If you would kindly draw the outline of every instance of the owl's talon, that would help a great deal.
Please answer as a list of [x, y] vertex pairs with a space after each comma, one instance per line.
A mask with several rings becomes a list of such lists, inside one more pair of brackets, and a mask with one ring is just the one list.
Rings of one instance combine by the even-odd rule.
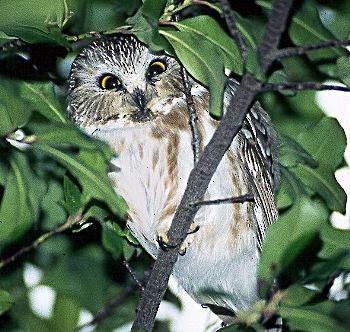
[[178, 252], [180, 256], [184, 256], [186, 253], [187, 247], [188, 246], [183, 243], [180, 247], [179, 251]]
[[193, 234], [197, 232], [200, 228], [200, 226], [195, 224], [196, 223], [192, 223], [190, 226], [189, 231], [188, 230], [187, 235]]
[[163, 232], [157, 236], [157, 241], [159, 245], [159, 246], [163, 251], [167, 251], [176, 247], [177, 245], [178, 244], [173, 244], [175, 245], [169, 243], [169, 239], [166, 232]]
[[[178, 246], [178, 244], [174, 244], [174, 245], [169, 243], [169, 239], [167, 233], [168, 232], [163, 230], [158, 233], [156, 240], [158, 244], [160, 249], [164, 251], [169, 251], [167, 250], [172, 249]], [[184, 256], [190, 243], [186, 238], [181, 245], [179, 249], [179, 255]], [[189, 228], [189, 230], [186, 235], [191, 235], [195, 233], [199, 230], [199, 226], [192, 223]]]

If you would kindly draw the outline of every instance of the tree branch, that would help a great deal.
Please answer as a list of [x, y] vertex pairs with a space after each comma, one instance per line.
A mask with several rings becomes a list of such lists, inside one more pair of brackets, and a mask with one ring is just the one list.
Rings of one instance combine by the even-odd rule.
[[293, 91], [314, 90], [333, 90], [346, 92], [350, 92], [350, 88], [349, 87], [327, 84], [320, 83], [314, 82], [292, 82], [290, 83], [280, 83], [276, 84], [270, 83], [266, 83], [262, 84], [261, 91], [261, 92], [272, 91], [278, 91], [289, 90]]
[[231, 36], [236, 44], [240, 52], [240, 53], [243, 63], [245, 63], [247, 55], [247, 51], [246, 46], [239, 30], [236, 25], [235, 19], [229, 3], [228, 0], [220, 0], [220, 2], [222, 9], [222, 13], [225, 19], [226, 23], [227, 26]]
[[281, 36], [285, 29], [291, 6], [292, 6], [293, 0], [274, 0], [273, 6], [263, 37], [259, 50], [260, 62], [265, 73], [274, 61], [275, 59], [274, 55], [278, 47]]
[[348, 39], [346, 40], [331, 40], [317, 43], [303, 46], [291, 47], [286, 48], [282, 49], [276, 51], [274, 57], [277, 60], [287, 57], [302, 55], [310, 51], [334, 47], [341, 47], [350, 46], [350, 40]]
[[[226, 151], [229, 147], [233, 139], [239, 131], [247, 113], [256, 95], [261, 88], [261, 84], [256, 78], [249, 74], [245, 74], [237, 91], [212, 138], [204, 150], [197, 165], [191, 171], [185, 191], [174, 217], [168, 233], [169, 242], [179, 244], [165, 251], [160, 251], [152, 270], [150, 278], [139, 302], [136, 317], [132, 327], [132, 331], [141, 330], [151, 331], [153, 326], [156, 315], [162, 298], [166, 290], [170, 275], [177, 260], [179, 247], [185, 238], [190, 226], [200, 206], [193, 206], [190, 202], [202, 201], [210, 181]], [[262, 57], [262, 63], [265, 73], [273, 61], [264, 54], [264, 50], [273, 54], [277, 48], [281, 35], [284, 30], [288, 16], [293, 0], [275, 0], [272, 11], [261, 46], [259, 48], [259, 53]]]
[[79, 223], [82, 219], [82, 211], [80, 211], [74, 216], [69, 216], [64, 224], [43, 234], [28, 246], [22, 248], [9, 257], [1, 260], [0, 263], [0, 269], [1, 269], [7, 265], [15, 261], [19, 258], [23, 256], [23, 255], [36, 248], [50, 238], [55, 235], [63, 232], [67, 230], [73, 226]]
[[191, 88], [189, 84], [188, 74], [187, 74], [186, 70], [182, 65], [181, 72], [184, 89], [186, 97], [187, 106], [189, 117], [189, 124], [191, 129], [192, 137], [192, 146], [194, 161], [194, 165], [198, 164], [200, 153], [200, 147], [201, 139], [200, 134], [198, 128], [198, 119], [196, 111], [194, 104], [193, 97], [191, 93]]
[[254, 202], [254, 196], [249, 194], [245, 194], [247, 195], [237, 196], [239, 197], [233, 197], [222, 199], [212, 200], [206, 201], [202, 201], [191, 203], [191, 204], [196, 206], [213, 205], [230, 204], [241, 203], [250, 202]]

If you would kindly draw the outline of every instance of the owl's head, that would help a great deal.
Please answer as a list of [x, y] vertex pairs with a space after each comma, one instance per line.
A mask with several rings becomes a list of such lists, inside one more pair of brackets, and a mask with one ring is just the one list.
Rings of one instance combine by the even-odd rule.
[[78, 55], [73, 63], [69, 81], [68, 104], [68, 112], [71, 118], [81, 126], [112, 123], [127, 125], [151, 121], [166, 114], [171, 109], [165, 106], [176, 98], [183, 96], [183, 91], [179, 65], [176, 60], [165, 55], [157, 55], [152, 53], [132, 35], [118, 35], [113, 37], [105, 38], [95, 41], [88, 46]]

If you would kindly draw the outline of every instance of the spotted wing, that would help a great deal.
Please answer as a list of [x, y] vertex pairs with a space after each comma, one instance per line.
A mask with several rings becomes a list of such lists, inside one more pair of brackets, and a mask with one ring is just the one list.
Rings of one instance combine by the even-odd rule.
[[254, 209], [254, 213], [256, 221], [256, 232], [259, 250], [262, 248], [262, 244], [267, 228], [278, 216], [274, 198], [274, 193], [278, 180], [276, 134], [271, 124], [267, 114], [258, 103], [255, 103], [247, 115], [240, 133], [241, 143], [242, 160], [247, 172], [247, 182], [253, 192], [255, 200]]

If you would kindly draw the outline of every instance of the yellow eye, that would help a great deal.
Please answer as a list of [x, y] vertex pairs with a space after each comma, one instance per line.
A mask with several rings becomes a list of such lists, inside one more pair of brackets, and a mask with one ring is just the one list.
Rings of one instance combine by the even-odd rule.
[[105, 74], [107, 75], [103, 75], [100, 79], [100, 87], [105, 90], [110, 90], [115, 89], [119, 90], [120, 89], [122, 85], [120, 80], [115, 76], [110, 74]]
[[164, 72], [165, 71], [167, 67], [165, 62], [160, 60], [158, 60], [151, 63], [147, 72], [147, 76], [149, 77], [153, 77], [158, 75]]

